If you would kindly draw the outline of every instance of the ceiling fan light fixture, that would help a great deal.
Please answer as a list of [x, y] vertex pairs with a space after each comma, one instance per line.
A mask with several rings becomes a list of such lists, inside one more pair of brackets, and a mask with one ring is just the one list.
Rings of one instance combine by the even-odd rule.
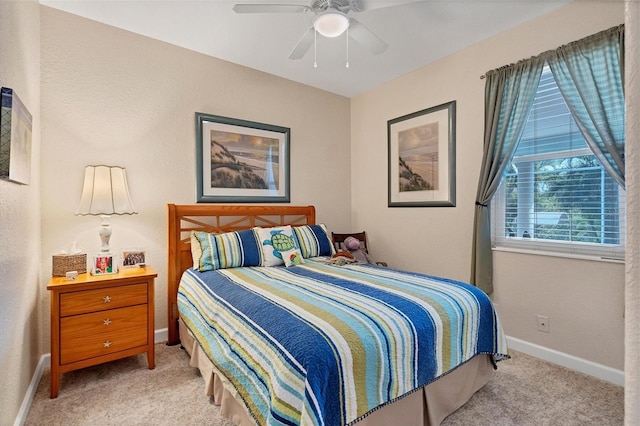
[[337, 37], [346, 31], [349, 25], [349, 20], [345, 14], [336, 10], [327, 11], [318, 15], [313, 22], [313, 27], [317, 32], [326, 37]]

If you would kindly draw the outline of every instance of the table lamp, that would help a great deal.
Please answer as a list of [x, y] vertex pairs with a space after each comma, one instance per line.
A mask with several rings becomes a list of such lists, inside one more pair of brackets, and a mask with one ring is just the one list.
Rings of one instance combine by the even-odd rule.
[[126, 175], [126, 171], [123, 167], [99, 165], [95, 166], [91, 165], [85, 168], [84, 182], [81, 199], [75, 215], [95, 215], [101, 217], [101, 225], [99, 231], [102, 252], [110, 252], [109, 243], [112, 231], [109, 221], [111, 215], [137, 214], [130, 197]]

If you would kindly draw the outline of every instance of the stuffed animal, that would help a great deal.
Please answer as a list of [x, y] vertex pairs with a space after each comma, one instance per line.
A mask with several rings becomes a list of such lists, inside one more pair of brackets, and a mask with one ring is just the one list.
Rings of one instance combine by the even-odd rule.
[[365, 251], [360, 248], [360, 241], [353, 236], [349, 236], [344, 240], [343, 244], [343, 248], [347, 251], [352, 255], [354, 259], [360, 263], [369, 263], [376, 264], [371, 258]]
[[349, 259], [354, 259], [354, 257], [351, 253], [351, 252], [343, 250], [338, 250], [332, 257], [332, 258], [341, 257], [345, 257]]

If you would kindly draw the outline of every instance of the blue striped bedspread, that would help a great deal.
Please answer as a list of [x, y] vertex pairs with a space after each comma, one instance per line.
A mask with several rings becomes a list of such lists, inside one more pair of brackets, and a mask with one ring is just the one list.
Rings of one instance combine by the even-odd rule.
[[412, 392], [444, 375], [479, 354], [492, 354], [497, 361], [508, 356], [505, 336], [496, 313], [487, 295], [475, 287], [459, 282], [421, 274], [362, 264], [332, 266], [315, 257], [296, 267], [246, 267], [204, 272], [189, 269], [182, 277], [178, 295], [178, 305], [181, 318], [196, 338], [218, 371], [227, 378], [259, 425], [349, 425], [378, 408]]

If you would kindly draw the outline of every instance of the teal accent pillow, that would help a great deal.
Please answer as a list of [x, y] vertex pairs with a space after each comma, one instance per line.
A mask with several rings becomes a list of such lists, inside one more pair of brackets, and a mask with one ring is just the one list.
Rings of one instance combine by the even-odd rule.
[[215, 234], [196, 231], [192, 231], [191, 241], [192, 253], [195, 268], [202, 272], [212, 270], [248, 266], [260, 266], [262, 262], [261, 255], [262, 251], [253, 231], [249, 230], [237, 231], [219, 234]]
[[303, 257], [306, 258], [321, 256], [332, 256], [335, 252], [335, 248], [324, 224], [319, 224], [317, 225], [306, 225], [294, 227], [293, 230]]

